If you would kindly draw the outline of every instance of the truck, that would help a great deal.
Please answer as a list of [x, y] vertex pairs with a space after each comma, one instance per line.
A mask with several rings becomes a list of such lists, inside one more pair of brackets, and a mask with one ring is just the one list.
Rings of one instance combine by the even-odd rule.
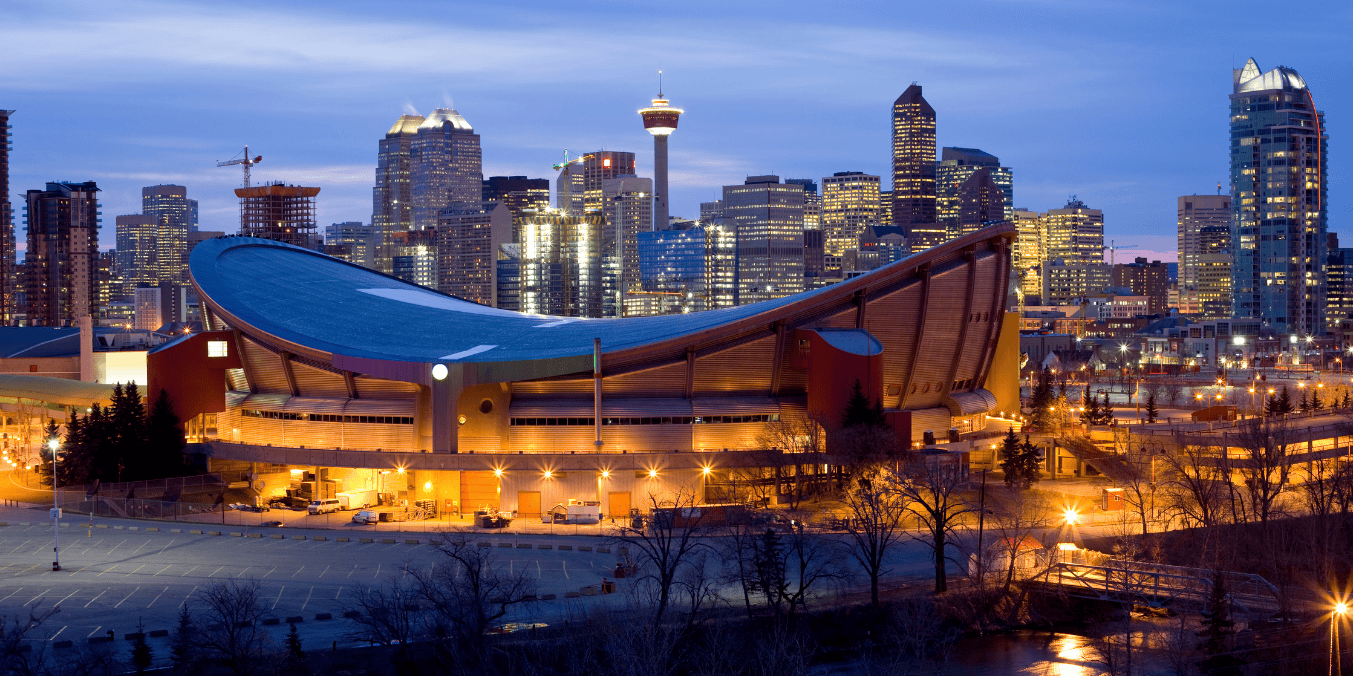
[[550, 510], [551, 519], [553, 523], [584, 524], [594, 524], [600, 522], [600, 503], [596, 501], [580, 501], [570, 499], [568, 506], [559, 504]]
[[339, 501], [341, 509], [346, 510], [363, 509], [377, 504], [377, 494], [375, 490], [358, 490], [338, 493], [335, 496]]

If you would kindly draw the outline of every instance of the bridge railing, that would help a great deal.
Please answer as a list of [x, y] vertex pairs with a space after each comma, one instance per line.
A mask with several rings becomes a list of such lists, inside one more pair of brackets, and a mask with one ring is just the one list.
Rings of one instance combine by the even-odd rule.
[[[1060, 562], [1052, 564], [1045, 574], [1045, 582], [1093, 594], [1100, 599], [1160, 605], [1167, 601], [1185, 601], [1205, 606], [1211, 597], [1213, 582], [1211, 571], [1122, 560], [1112, 560], [1103, 565], [1094, 565]], [[1281, 607], [1279, 591], [1260, 576], [1241, 573], [1225, 572], [1226, 595], [1234, 609], [1247, 614], [1266, 606]]]

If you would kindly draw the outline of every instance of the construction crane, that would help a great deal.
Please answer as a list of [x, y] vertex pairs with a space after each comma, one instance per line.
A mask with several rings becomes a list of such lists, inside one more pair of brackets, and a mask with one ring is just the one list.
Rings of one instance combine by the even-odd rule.
[[259, 156], [251, 158], [247, 144], [243, 151], [243, 158], [237, 158], [226, 161], [218, 161], [216, 166], [220, 167], [236, 165], [243, 165], [244, 188], [250, 188], [250, 170], [251, 166], [262, 161], [262, 156]]
[[1111, 259], [1111, 265], [1115, 265], [1115, 254], [1117, 249], [1127, 249], [1129, 250], [1139, 248], [1140, 245], [1116, 245], [1116, 241], [1111, 240], [1109, 248]]
[[553, 165], [553, 170], [560, 170], [570, 164], [582, 163], [584, 157], [578, 157], [570, 158], [568, 149], [564, 149], [563, 160], [561, 163], [557, 163]]

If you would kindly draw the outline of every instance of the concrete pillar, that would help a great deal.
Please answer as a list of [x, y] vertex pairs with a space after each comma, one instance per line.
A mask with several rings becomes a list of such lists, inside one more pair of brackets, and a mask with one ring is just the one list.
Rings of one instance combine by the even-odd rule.
[[446, 378], [431, 381], [432, 451], [435, 453], [458, 453], [458, 399], [463, 390], [464, 376], [462, 364], [450, 364]]

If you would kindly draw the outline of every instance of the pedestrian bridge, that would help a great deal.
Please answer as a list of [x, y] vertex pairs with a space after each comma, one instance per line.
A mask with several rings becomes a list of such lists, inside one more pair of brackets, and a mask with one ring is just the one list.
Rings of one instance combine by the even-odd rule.
[[[1039, 581], [1048, 587], [1048, 591], [1072, 597], [1128, 604], [1201, 612], [1206, 609], [1211, 596], [1215, 572], [1210, 570], [1113, 559], [1098, 565], [1061, 562], [1050, 565]], [[1256, 618], [1274, 615], [1283, 610], [1279, 590], [1261, 576], [1234, 572], [1222, 572], [1223, 584], [1234, 614], [1241, 614]]]

